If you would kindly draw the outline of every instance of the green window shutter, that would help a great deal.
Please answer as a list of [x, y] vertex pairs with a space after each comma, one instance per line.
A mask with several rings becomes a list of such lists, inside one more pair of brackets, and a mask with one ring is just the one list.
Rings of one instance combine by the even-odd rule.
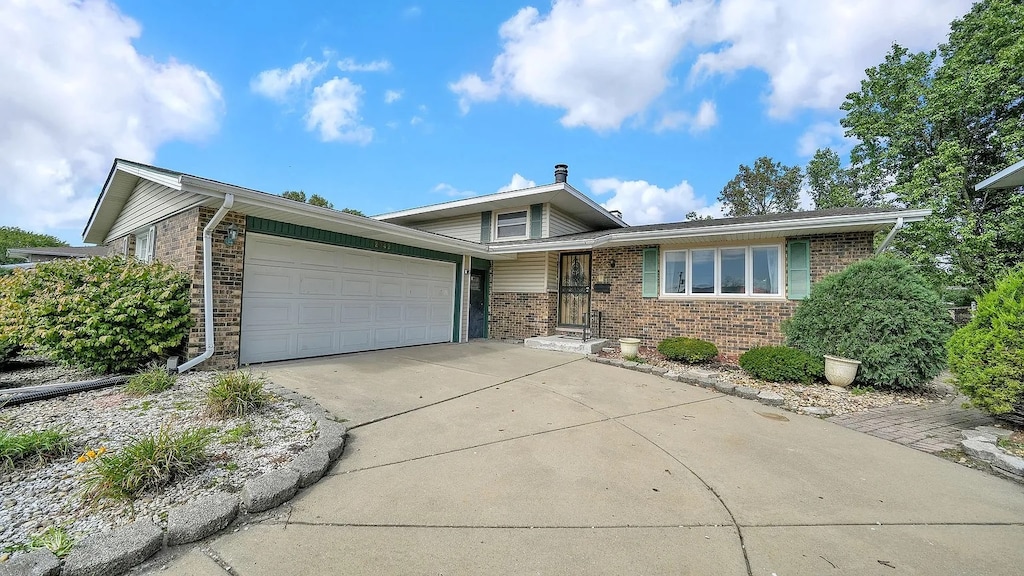
[[657, 248], [646, 248], [643, 252], [642, 291], [642, 297], [657, 297], [659, 292], [658, 287], [658, 266], [659, 252]]
[[481, 230], [480, 243], [487, 243], [491, 241], [491, 229], [492, 211], [485, 211], [481, 213]]
[[787, 276], [788, 298], [792, 300], [804, 299], [809, 296], [811, 287], [810, 270], [810, 252], [808, 240], [794, 240], [787, 243]]
[[529, 238], [533, 239], [542, 237], [543, 204], [534, 204], [530, 206], [529, 216], [530, 220], [529, 227]]

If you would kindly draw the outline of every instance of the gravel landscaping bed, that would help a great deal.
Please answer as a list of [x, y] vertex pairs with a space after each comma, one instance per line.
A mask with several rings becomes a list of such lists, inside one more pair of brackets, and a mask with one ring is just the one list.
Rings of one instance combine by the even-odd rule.
[[[143, 396], [128, 396], [117, 387], [0, 409], [0, 428], [12, 434], [58, 427], [70, 432], [75, 449], [70, 455], [42, 465], [20, 465], [12, 471], [0, 472], [0, 549], [14, 552], [33, 535], [51, 526], [61, 526], [76, 540], [98, 532], [106, 532], [145, 517], [164, 527], [169, 508], [220, 492], [238, 492], [246, 481], [283, 466], [312, 444], [319, 432], [313, 418], [290, 400], [274, 397], [269, 405], [246, 417], [219, 419], [207, 415], [204, 403], [206, 392], [216, 378], [212, 372], [183, 374], [169, 391]], [[93, 463], [76, 461], [87, 451], [104, 449], [107, 454], [114, 454], [131, 439], [157, 432], [163, 426], [175, 432], [198, 428], [212, 428], [207, 463], [192, 475], [178, 479], [161, 490], [145, 492], [130, 504], [115, 500], [84, 500], [82, 477]]]
[[[696, 369], [708, 372], [715, 378], [741, 386], [776, 392], [784, 397], [783, 408], [796, 412], [809, 408], [824, 408], [833, 415], [837, 415], [897, 404], [919, 405], [947, 399], [953, 392], [940, 386], [920, 392], [886, 391], [867, 388], [850, 388], [846, 389], [830, 386], [824, 383], [803, 385], [798, 383], [778, 383], [766, 382], [752, 377], [736, 365], [716, 363], [692, 365], [669, 361], [654, 348], [641, 347], [639, 355], [647, 364], [673, 371], [683, 371]], [[621, 358], [619, 350], [606, 348], [598, 355], [607, 358]]]
[[29, 386], [80, 381], [94, 379], [102, 376], [92, 371], [64, 366], [55, 363], [43, 356], [34, 355], [30, 353], [21, 355], [7, 362], [0, 366], [0, 390]]

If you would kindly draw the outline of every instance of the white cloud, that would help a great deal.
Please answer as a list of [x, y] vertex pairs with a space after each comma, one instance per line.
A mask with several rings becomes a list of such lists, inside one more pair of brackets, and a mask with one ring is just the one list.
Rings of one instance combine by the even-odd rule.
[[402, 11], [402, 16], [408, 19], [412, 19], [416, 18], [422, 14], [422, 9], [418, 6], [414, 5], [406, 8]]
[[717, 109], [714, 101], [704, 100], [700, 105], [696, 114], [683, 111], [675, 111], [665, 114], [655, 128], [655, 131], [673, 130], [685, 128], [694, 134], [706, 131], [718, 123]]
[[410, 120], [410, 125], [415, 126], [420, 124], [424, 121], [422, 117], [418, 116], [413, 116]]
[[818, 122], [808, 127], [798, 140], [797, 147], [798, 154], [803, 157], [811, 157], [820, 148], [829, 147], [841, 154], [849, 151], [854, 146], [854, 139], [845, 137], [844, 130], [837, 122]]
[[[769, 113], [782, 118], [801, 108], [836, 109], [848, 93], [856, 89], [865, 69], [880, 62], [894, 41], [915, 50], [933, 48], [947, 36], [949, 21], [969, 10], [972, 0], [864, 0], [852, 3], [846, 0], [696, 0], [555, 0], [546, 15], [529, 6], [502, 24], [499, 30], [502, 46], [487, 75], [468, 73], [449, 85], [465, 114], [474, 103], [493, 101], [501, 97], [520, 98], [566, 111], [560, 121], [567, 127], [585, 126], [597, 130], [615, 130], [628, 118], [642, 118], [649, 107], [673, 85], [673, 74], [687, 48], [696, 49], [698, 56], [689, 73], [693, 85], [707, 77], [751, 68], [766, 72], [769, 83], [765, 91]], [[690, 125], [690, 117], [667, 116], [667, 124]]]
[[387, 104], [391, 104], [401, 99], [403, 94], [401, 90], [386, 90], [384, 97], [384, 102]]
[[308, 84], [311, 80], [325, 68], [327, 62], [318, 62], [309, 57], [303, 61], [295, 64], [286, 70], [279, 68], [262, 71], [250, 81], [250, 89], [254, 92], [276, 101], [280, 102], [285, 100], [293, 90]]
[[687, 41], [692, 25], [708, 4], [702, 1], [672, 4], [665, 0], [638, 2], [626, 0], [561, 0], [553, 3], [550, 13], [543, 16], [533, 7], [524, 8], [500, 27], [499, 33], [503, 43], [502, 52], [493, 62], [489, 80], [472, 73], [465, 75], [448, 87], [458, 96], [461, 109], [466, 113], [472, 103], [493, 100], [502, 95], [525, 98], [543, 105], [565, 109], [561, 122], [566, 127], [586, 126], [598, 130], [617, 129], [625, 119], [640, 113], [670, 85], [669, 72]]
[[373, 139], [373, 129], [361, 124], [362, 120], [359, 113], [363, 91], [362, 87], [353, 83], [347, 78], [335, 77], [314, 89], [312, 100], [306, 119], [307, 131], [319, 130], [321, 140], [367, 144]]
[[352, 58], [345, 58], [337, 61], [337, 67], [344, 72], [383, 72], [391, 69], [391, 64], [388, 60], [384, 59], [361, 63]]
[[449, 197], [456, 198], [463, 198], [477, 195], [472, 191], [466, 191], [460, 190], [447, 183], [439, 183], [433, 188], [433, 192], [437, 193], [441, 193]]
[[694, 79], [713, 74], [726, 74], [747, 68], [755, 68], [767, 72], [771, 81], [767, 96], [770, 115], [784, 118], [800, 108], [837, 109], [847, 93], [857, 89], [865, 69], [880, 63], [894, 41], [913, 50], [931, 49], [946, 38], [949, 21], [969, 11], [973, 0], [862, 0], [852, 3], [847, 0], [723, 0], [704, 26], [710, 41], [721, 44], [720, 50], [701, 54], [693, 68]]
[[537, 183], [522, 176], [518, 173], [514, 173], [509, 184], [507, 184], [498, 189], [498, 192], [503, 192], [515, 190], [519, 190], [536, 186]]
[[0, 38], [4, 39], [7, 57], [0, 59], [0, 204], [0, 223], [38, 230], [83, 226], [115, 156], [151, 163], [159, 146], [170, 141], [200, 139], [216, 132], [223, 107], [220, 87], [204, 71], [172, 59], [162, 63], [137, 52], [132, 42], [141, 35], [141, 26], [104, 0], [89, 0], [73, 3], [48, 0], [0, 3]]
[[625, 221], [632, 225], [636, 225], [680, 221], [685, 220], [686, 214], [693, 211], [702, 216], [722, 217], [724, 207], [718, 202], [710, 203], [696, 196], [692, 186], [685, 180], [670, 188], [665, 189], [643, 180], [624, 181], [614, 178], [603, 178], [585, 181], [592, 193], [598, 196], [611, 195], [609, 199], [601, 204], [605, 209], [621, 211]]

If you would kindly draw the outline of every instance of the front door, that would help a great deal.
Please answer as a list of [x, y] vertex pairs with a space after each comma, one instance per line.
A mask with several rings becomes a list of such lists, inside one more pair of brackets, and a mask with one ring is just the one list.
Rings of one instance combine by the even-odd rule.
[[487, 271], [483, 270], [472, 270], [470, 278], [469, 299], [469, 338], [484, 338], [487, 336], [486, 331], [487, 312], [486, 305], [487, 301], [486, 284]]
[[590, 296], [591, 252], [583, 253], [561, 253], [559, 264], [559, 280], [558, 325], [568, 327], [588, 327], [590, 314]]

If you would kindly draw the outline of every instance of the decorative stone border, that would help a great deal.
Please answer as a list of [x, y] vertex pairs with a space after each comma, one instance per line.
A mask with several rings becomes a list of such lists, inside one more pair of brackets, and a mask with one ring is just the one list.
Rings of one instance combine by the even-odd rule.
[[292, 498], [300, 488], [308, 487], [320, 479], [343, 452], [347, 431], [345, 426], [331, 419], [330, 414], [314, 401], [295, 392], [271, 383], [266, 386], [269, 391], [296, 404], [316, 421], [319, 435], [313, 445], [298, 455], [284, 467], [248, 480], [239, 494], [219, 493], [171, 509], [167, 516], [166, 532], [148, 519], [142, 519], [111, 531], [91, 536], [76, 545], [63, 563], [48, 550], [42, 549], [20, 555], [0, 564], [0, 576], [111, 576], [123, 573], [148, 559], [164, 548], [192, 543], [210, 536], [224, 529], [243, 514], [256, 514], [278, 506]]
[[962, 439], [961, 446], [967, 455], [987, 463], [996, 471], [1014, 480], [1024, 483], [1024, 459], [1007, 453], [998, 446], [998, 440], [1010, 436], [1013, 431], [989, 426], [983, 426], [961, 432]]
[[[786, 398], [775, 392], [738, 385], [719, 379], [715, 373], [695, 368], [681, 371], [672, 371], [665, 368], [619, 359], [602, 357], [597, 355], [587, 355], [588, 360], [598, 363], [620, 367], [644, 373], [652, 374], [673, 381], [681, 382], [712, 389], [721, 393], [758, 401], [769, 406], [779, 407], [784, 404]], [[830, 416], [831, 412], [826, 409], [820, 409], [821, 413], [806, 411], [801, 412], [819, 416]]]

